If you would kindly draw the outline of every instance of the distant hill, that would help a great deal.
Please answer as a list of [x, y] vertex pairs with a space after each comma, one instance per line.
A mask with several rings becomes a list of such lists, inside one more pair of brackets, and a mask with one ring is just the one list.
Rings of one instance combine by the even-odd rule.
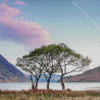
[[[100, 82], [100, 66], [98, 67], [97, 67], [93, 69], [87, 71], [82, 74], [77, 75], [73, 76], [70, 76], [63, 78], [64, 83], [65, 82]], [[58, 83], [60, 81], [59, 79]]]
[[0, 82], [28, 82], [29, 81], [25, 76], [23, 73], [10, 63], [1, 55], [0, 56]]
[[[53, 74], [51, 78], [51, 81], [49, 82], [56, 82], [60, 79], [61, 75], [59, 75]], [[41, 74], [41, 76], [39, 82], [46, 82], [46, 80], [44, 74]], [[30, 75], [28, 77], [30, 80]], [[34, 80], [35, 80], [34, 76], [33, 79]], [[47, 76], [49, 75], [48, 73]]]

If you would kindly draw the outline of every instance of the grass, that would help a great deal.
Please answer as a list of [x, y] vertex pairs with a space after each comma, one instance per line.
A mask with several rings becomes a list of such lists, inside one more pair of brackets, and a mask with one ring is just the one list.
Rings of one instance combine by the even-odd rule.
[[87, 91], [65, 91], [51, 90], [35, 89], [31, 89], [26, 91], [25, 90], [19, 91], [10, 91], [6, 90], [4, 91], [0, 90], [0, 100], [100, 100], [100, 92], [90, 91], [91, 90]]

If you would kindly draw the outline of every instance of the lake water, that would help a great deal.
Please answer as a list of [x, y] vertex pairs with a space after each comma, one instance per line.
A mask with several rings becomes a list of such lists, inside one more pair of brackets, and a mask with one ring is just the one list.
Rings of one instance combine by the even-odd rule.
[[[70, 89], [74, 91], [78, 91], [91, 90], [99, 90], [100, 92], [100, 82], [89, 82], [91, 83], [85, 82], [87, 83], [83, 82], [85, 83], [75, 82], [74, 83], [72, 82], [68, 83], [65, 83], [65, 85], [66, 89]], [[31, 89], [31, 83], [0, 83], [0, 90], [23, 90], [21, 89], [27, 90]], [[61, 85], [61, 83], [50, 83], [50, 89], [57, 90], [62, 90]], [[38, 85], [38, 89], [46, 89], [46, 83], [39, 83]]]

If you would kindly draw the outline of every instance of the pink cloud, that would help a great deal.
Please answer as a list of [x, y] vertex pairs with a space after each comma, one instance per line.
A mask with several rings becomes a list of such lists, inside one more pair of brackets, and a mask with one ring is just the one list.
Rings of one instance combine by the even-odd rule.
[[[46, 30], [41, 26], [34, 22], [35, 23], [31, 22], [29, 22], [22, 20], [18, 20], [14, 18], [19, 15], [20, 15], [20, 10], [18, 9], [13, 8], [8, 6], [4, 4], [1, 5], [0, 3], [0, 23], [8, 28], [9, 28], [9, 30], [13, 32], [9, 33], [9, 32], [5, 34], [10, 38], [10, 39], [14, 41], [19, 42], [22, 44], [26, 45], [31, 48], [32, 47], [36, 46], [47, 45], [51, 43], [50, 35], [47, 30]], [[10, 36], [12, 37], [9, 37]]]
[[18, 15], [20, 15], [20, 13], [19, 9], [17, 9], [10, 7], [5, 4], [0, 4], [0, 18], [4, 18], [3, 19], [5, 18], [6, 21], [6, 18], [13, 18]]
[[14, 4], [26, 5], [27, 4], [21, 1], [16, 1]]

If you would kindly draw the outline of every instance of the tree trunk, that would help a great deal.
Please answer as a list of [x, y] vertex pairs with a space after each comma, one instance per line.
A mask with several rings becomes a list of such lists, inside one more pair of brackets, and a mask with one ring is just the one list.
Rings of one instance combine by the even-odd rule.
[[36, 83], [35, 88], [39, 87], [38, 86], [38, 82], [41, 76], [41, 71], [40, 74], [37, 79], [37, 76], [36, 79]]
[[52, 75], [51, 73], [47, 81], [47, 89], [49, 89], [50, 82], [51, 76]]
[[32, 84], [32, 89], [34, 89], [34, 84]]
[[38, 80], [36, 80], [36, 83], [35, 88], [37, 89], [38, 84]]
[[62, 90], [65, 90], [65, 86], [63, 80], [63, 75], [64, 77], [63, 73], [61, 76], [61, 80]]
[[32, 89], [34, 89], [34, 86], [32, 74], [31, 73], [31, 77]]
[[49, 89], [49, 87], [50, 81], [47, 81], [47, 89]]

